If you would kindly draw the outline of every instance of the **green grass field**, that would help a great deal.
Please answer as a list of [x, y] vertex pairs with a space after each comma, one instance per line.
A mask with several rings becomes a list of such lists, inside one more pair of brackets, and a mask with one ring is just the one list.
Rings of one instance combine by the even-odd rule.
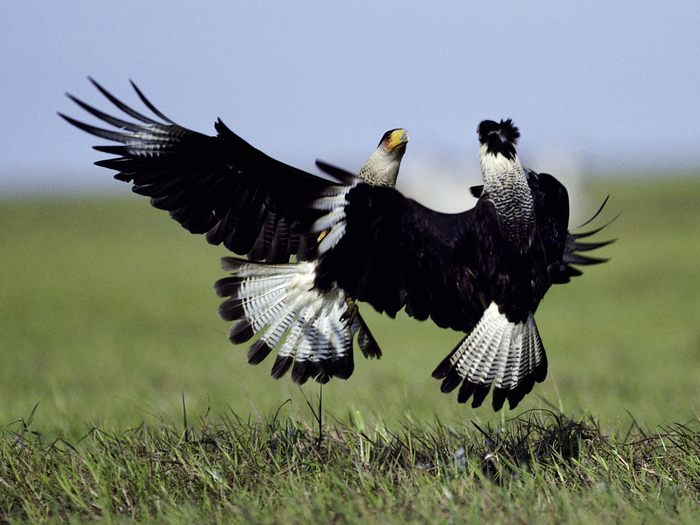
[[[0, 201], [0, 426], [3, 430], [0, 472], [0, 520], [132, 518], [172, 521], [427, 521], [469, 521], [493, 517], [495, 522], [695, 521], [700, 494], [700, 420], [700, 180], [689, 178], [662, 180], [598, 180], [589, 186], [589, 202], [574, 215], [585, 218], [608, 192], [612, 195], [606, 216], [623, 215], [601, 235], [620, 239], [601, 253], [613, 261], [588, 269], [582, 278], [550, 290], [536, 316], [549, 358], [549, 376], [514, 410], [493, 415], [488, 403], [476, 410], [456, 403], [456, 395], [442, 395], [430, 372], [461, 335], [406, 318], [391, 320], [362, 309], [385, 354], [380, 361], [366, 361], [357, 354], [355, 374], [346, 382], [334, 380], [323, 388], [324, 439], [319, 446], [312, 407], [317, 410], [319, 385], [294, 386], [287, 376], [278, 382], [269, 377], [271, 358], [254, 368], [246, 363], [246, 347], [233, 347], [227, 340], [227, 326], [216, 314], [219, 301], [211, 289], [225, 251], [191, 235], [139, 197]], [[531, 409], [554, 410], [573, 420], [572, 446], [562, 447], [540, 437], [552, 428], [562, 441], [564, 421]], [[481, 460], [494, 445], [498, 450], [497, 480]], [[191, 431], [183, 433], [183, 396]], [[526, 412], [525, 420], [506, 421]], [[494, 439], [486, 439], [474, 422]]]

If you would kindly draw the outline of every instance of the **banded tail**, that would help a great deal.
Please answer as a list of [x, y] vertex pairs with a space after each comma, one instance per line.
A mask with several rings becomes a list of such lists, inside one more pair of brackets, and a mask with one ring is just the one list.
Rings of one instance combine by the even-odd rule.
[[541, 382], [545, 379], [547, 371], [547, 361], [543, 345], [532, 314], [522, 323], [512, 323], [501, 313], [495, 303], [491, 303], [476, 326], [438, 366], [432, 374], [435, 379], [443, 379], [441, 390], [446, 393], [452, 391], [461, 384], [458, 394], [458, 402], [464, 403], [472, 396], [472, 408], [479, 407], [487, 395], [492, 385], [495, 387], [492, 399], [493, 410], [500, 410], [507, 398], [511, 409], [515, 408], [525, 395], [531, 391], [535, 382]]
[[293, 381], [302, 385], [312, 376], [318, 383], [326, 383], [333, 377], [347, 379], [354, 372], [353, 339], [357, 333], [357, 343], [365, 357], [381, 357], [381, 351], [354, 303], [338, 288], [322, 291], [314, 287], [317, 262], [301, 262], [294, 264], [263, 264], [226, 256], [222, 261], [222, 268], [231, 272], [231, 276], [221, 279], [215, 283], [215, 291], [221, 297], [228, 297], [219, 308], [219, 315], [226, 321], [238, 321], [230, 329], [229, 338], [233, 344], [244, 343], [256, 335], [261, 335], [249, 348], [248, 360], [252, 365], [262, 362], [275, 348], [279, 349], [270, 374], [275, 378], [281, 377], [291, 368]]

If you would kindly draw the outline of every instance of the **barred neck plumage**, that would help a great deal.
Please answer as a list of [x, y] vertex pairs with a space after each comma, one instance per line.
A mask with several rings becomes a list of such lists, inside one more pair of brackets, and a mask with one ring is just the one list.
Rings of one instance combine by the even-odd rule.
[[385, 150], [381, 145], [371, 155], [359, 171], [358, 176], [365, 182], [371, 185], [393, 187], [395, 186], [402, 158], [405, 151], [404, 147], [397, 148], [391, 152]]
[[505, 237], [512, 242], [517, 251], [526, 250], [530, 244], [535, 222], [534, 204], [531, 191], [528, 184], [524, 168], [515, 154], [512, 159], [500, 153], [495, 154], [487, 151], [487, 145], [482, 145], [480, 149], [480, 161], [484, 182], [484, 194], [494, 205], [500, 228]]

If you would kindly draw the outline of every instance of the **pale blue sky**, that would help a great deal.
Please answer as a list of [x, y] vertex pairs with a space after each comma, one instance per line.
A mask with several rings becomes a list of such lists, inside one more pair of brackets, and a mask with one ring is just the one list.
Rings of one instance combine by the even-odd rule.
[[476, 166], [476, 126], [482, 118], [512, 117], [522, 130], [522, 154], [551, 149], [572, 152], [591, 170], [700, 166], [700, 8], [696, 2], [356, 2], [208, 2], [122, 1], [6, 2], [0, 22], [0, 144], [0, 190], [12, 186], [43, 188], [85, 184], [111, 188], [110, 176], [90, 163], [104, 155], [89, 149], [96, 140], [68, 126], [56, 116], [56, 110], [83, 117], [63, 95], [66, 90], [102, 108], [108, 107], [85, 78], [92, 75], [118, 96], [135, 103], [126, 79], [133, 78], [160, 109], [181, 125], [212, 133], [214, 119], [219, 116], [243, 137], [275, 157], [312, 171], [315, 157], [346, 163], [349, 168], [359, 167], [386, 128], [408, 127], [412, 140], [404, 167], [446, 158]]

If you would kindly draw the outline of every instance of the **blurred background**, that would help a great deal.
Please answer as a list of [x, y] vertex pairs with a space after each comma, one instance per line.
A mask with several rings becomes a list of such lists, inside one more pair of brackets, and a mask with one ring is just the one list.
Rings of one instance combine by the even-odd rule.
[[[307, 411], [301, 392], [288, 381], [267, 379], [267, 363], [253, 369], [245, 363], [244, 350], [230, 347], [209, 286], [219, 277], [218, 258], [224, 252], [193, 237], [91, 163], [105, 156], [90, 149], [97, 140], [66, 125], [56, 111], [88, 120], [63, 94], [67, 91], [102, 109], [112, 109], [85, 78], [90, 74], [124, 101], [140, 106], [127, 81], [132, 78], [163, 113], [182, 125], [212, 134], [215, 117], [271, 156], [314, 173], [316, 157], [356, 170], [364, 161], [386, 129], [406, 126], [412, 137], [397, 186], [408, 195], [446, 212], [471, 206], [468, 187], [479, 182], [476, 129], [479, 120], [512, 117], [521, 130], [521, 159], [531, 168], [556, 174], [572, 193], [574, 224], [588, 217], [606, 194], [612, 194], [607, 218], [621, 211], [623, 217], [606, 231], [621, 240], [604, 253], [614, 260], [549, 293], [537, 317], [550, 357], [550, 377], [524, 407], [553, 405], [568, 411], [588, 412], [613, 423], [629, 416], [655, 424], [697, 417], [700, 401], [700, 290], [696, 273], [700, 244], [700, 125], [699, 10], [695, 2], [654, 3], [590, 1], [585, 3], [505, 2], [473, 5], [464, 2], [418, 3], [239, 2], [203, 1], [191, 5], [127, 0], [118, 2], [9, 3], [0, 22], [0, 144], [0, 426], [40, 405], [38, 418], [51, 428], [80, 431], [91, 421], [120, 428], [156, 417], [178, 417], [181, 392], [196, 411], [256, 413], [274, 409], [291, 396], [294, 410]], [[331, 414], [343, 418], [352, 410], [371, 418], [399, 420], [404, 417], [491, 418], [487, 408], [476, 412], [439, 393], [430, 371], [460, 337], [425, 323], [373, 319], [386, 355], [380, 363], [360, 363], [352, 380], [325, 388]], [[304, 395], [317, 397], [319, 388], [310, 384]]]

